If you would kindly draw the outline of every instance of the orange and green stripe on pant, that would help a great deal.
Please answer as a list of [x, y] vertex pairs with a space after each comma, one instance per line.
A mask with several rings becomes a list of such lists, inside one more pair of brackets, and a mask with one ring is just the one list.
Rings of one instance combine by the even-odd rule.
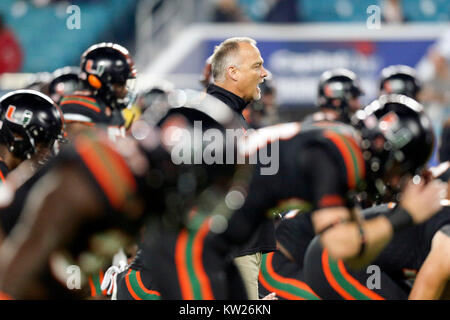
[[91, 293], [91, 297], [106, 296], [107, 296], [107, 290], [101, 290], [101, 284], [103, 280], [104, 275], [102, 270], [101, 269], [98, 273], [91, 276], [88, 278]]
[[125, 281], [128, 291], [132, 297], [136, 300], [160, 300], [161, 296], [159, 292], [154, 290], [147, 289], [144, 285], [142, 281], [140, 271], [129, 269], [125, 277]]
[[278, 297], [290, 300], [320, 300], [320, 299], [307, 284], [296, 279], [284, 277], [274, 271], [272, 263], [274, 252], [263, 255], [261, 269], [259, 275], [259, 282], [270, 292], [275, 292]]
[[203, 251], [204, 240], [209, 231], [209, 224], [210, 220], [203, 217], [198, 214], [192, 218], [188, 228], [183, 229], [178, 236], [175, 249], [175, 261], [179, 283], [183, 300], [212, 300], [214, 297], [209, 278], [204, 268], [202, 255]]
[[322, 255], [322, 266], [325, 277], [333, 289], [344, 298], [348, 300], [385, 300], [383, 297], [372, 291], [363, 285], [356, 279], [350, 275], [346, 269], [342, 260], [337, 261], [329, 257], [327, 250], [323, 250]]

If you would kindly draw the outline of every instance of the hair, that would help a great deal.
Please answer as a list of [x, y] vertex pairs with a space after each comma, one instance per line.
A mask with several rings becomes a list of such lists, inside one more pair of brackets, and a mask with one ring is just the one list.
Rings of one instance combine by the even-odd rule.
[[225, 40], [222, 43], [215, 47], [213, 55], [211, 57], [212, 74], [215, 81], [219, 81], [224, 80], [226, 70], [228, 66], [232, 65], [237, 53], [239, 49], [239, 43], [246, 42], [256, 46], [256, 41], [248, 37], [234, 37]]

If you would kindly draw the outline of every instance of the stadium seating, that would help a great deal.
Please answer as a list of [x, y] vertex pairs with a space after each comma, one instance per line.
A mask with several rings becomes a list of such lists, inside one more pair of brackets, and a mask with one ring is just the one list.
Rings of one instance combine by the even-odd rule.
[[38, 8], [22, 3], [20, 9], [15, 0], [1, 0], [0, 5], [0, 10], [3, 14], [6, 23], [15, 33], [25, 52], [23, 72], [34, 72], [51, 71], [66, 65], [78, 64], [80, 55], [87, 47], [102, 38], [107, 30], [111, 29], [111, 23], [118, 25], [116, 21], [125, 14], [133, 13], [134, 1], [110, 0], [80, 4], [81, 16], [81, 29], [68, 29], [66, 22], [71, 13], [66, 13], [67, 5], [50, 5], [46, 7]]
[[[370, 5], [377, 5], [382, 6], [383, 0], [298, 0], [298, 20], [302, 22], [365, 22], [368, 16], [367, 9]], [[408, 22], [426, 22], [449, 21], [450, 6], [450, 2], [446, 0], [402, 0], [403, 13]], [[261, 0], [239, 0], [239, 3], [246, 14], [255, 21], [263, 21], [266, 14], [268, 12], [271, 1]]]
[[448, 21], [449, 19], [449, 13], [450, 5], [449, 1], [445, 0], [403, 0], [403, 11], [407, 21], [416, 22], [425, 22]]

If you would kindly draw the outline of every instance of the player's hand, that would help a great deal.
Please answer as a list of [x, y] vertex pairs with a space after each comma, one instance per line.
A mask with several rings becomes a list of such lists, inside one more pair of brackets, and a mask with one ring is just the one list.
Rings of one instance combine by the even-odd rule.
[[275, 292], [273, 292], [267, 295], [263, 298], [260, 300], [278, 300], [278, 297], [277, 297]]
[[419, 224], [427, 220], [442, 208], [440, 201], [446, 197], [448, 184], [435, 179], [428, 183], [422, 179], [418, 181], [411, 179], [407, 184], [402, 193], [400, 202], [401, 206], [409, 212], [415, 224]]

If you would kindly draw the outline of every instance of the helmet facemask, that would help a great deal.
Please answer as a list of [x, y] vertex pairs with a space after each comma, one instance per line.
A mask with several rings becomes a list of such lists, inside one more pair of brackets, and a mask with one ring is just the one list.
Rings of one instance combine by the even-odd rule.
[[[126, 92], [125, 96], [121, 97], [116, 95], [116, 99], [117, 103], [116, 107], [117, 107], [122, 110], [122, 109], [129, 108], [133, 105], [135, 101], [137, 96], [136, 83], [136, 78], [130, 78], [126, 80], [125, 84], [119, 84], [119, 85], [124, 87], [126, 91]], [[113, 90], [115, 91], [114, 87]]]

